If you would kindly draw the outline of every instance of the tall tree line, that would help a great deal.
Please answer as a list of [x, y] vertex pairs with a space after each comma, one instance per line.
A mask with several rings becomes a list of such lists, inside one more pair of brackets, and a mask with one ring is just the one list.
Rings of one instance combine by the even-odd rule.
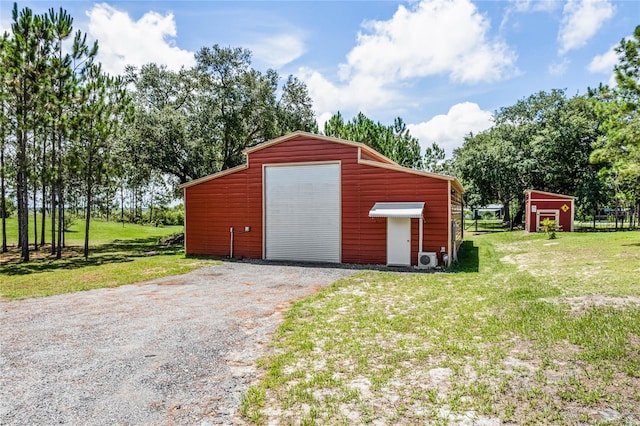
[[[28, 7], [20, 10], [13, 4], [11, 31], [3, 34], [0, 46], [0, 99], [2, 111], [0, 157], [2, 208], [4, 213], [8, 187], [14, 188], [17, 204], [19, 245], [22, 259], [28, 262], [31, 241], [35, 250], [46, 241], [45, 230], [46, 210], [51, 211], [51, 251], [60, 259], [64, 238], [65, 199], [73, 174], [85, 169], [98, 140], [111, 137], [123, 104], [122, 99], [115, 100], [110, 94], [122, 92], [122, 79], [107, 77], [95, 61], [98, 50], [97, 42], [89, 45], [85, 34], [79, 31], [73, 33], [73, 19], [66, 11], [50, 9], [46, 14], [36, 15]], [[7, 251], [6, 224], [3, 219], [3, 235], [2, 252]], [[87, 212], [92, 201], [90, 191], [86, 200]], [[33, 239], [30, 239], [29, 221], [33, 221]], [[41, 208], [40, 227], [38, 227], [37, 207]], [[65, 48], [66, 42], [71, 42], [71, 48]], [[84, 181], [90, 187], [91, 178]], [[98, 163], [104, 162], [104, 157], [100, 157]], [[87, 224], [90, 219], [89, 213], [86, 217]], [[36, 205], [39, 197], [41, 205]], [[28, 217], [31, 209], [33, 217]]]
[[418, 139], [412, 136], [402, 118], [397, 117], [392, 125], [385, 125], [379, 122], [375, 122], [361, 112], [349, 121], [345, 122], [340, 112], [336, 112], [325, 124], [324, 129], [325, 135], [362, 143], [371, 147], [385, 156], [403, 166], [416, 169], [422, 169], [424, 165], [421, 155], [420, 145]]
[[454, 172], [465, 183], [467, 204], [477, 206], [495, 202], [501, 202], [507, 210], [505, 216], [510, 219], [509, 206], [518, 206], [513, 222], [517, 224], [522, 221], [523, 205], [523, 191], [530, 188], [575, 195], [581, 212], [593, 214], [594, 220], [599, 209], [606, 206], [625, 207], [638, 215], [640, 205], [640, 26], [637, 26], [632, 37], [622, 40], [616, 49], [618, 63], [614, 68], [617, 87], [602, 86], [595, 89], [588, 89], [585, 94], [568, 98], [563, 90], [541, 91], [517, 102], [513, 105], [499, 109], [494, 115], [494, 125], [486, 131], [466, 136], [462, 147], [455, 151], [452, 165]]
[[635, 206], [635, 210], [640, 213], [640, 25], [635, 28], [632, 36], [621, 41], [615, 50], [618, 56], [618, 62], [614, 67], [616, 87], [601, 86], [590, 92], [604, 131], [603, 135], [597, 142], [591, 155], [591, 162], [600, 167], [600, 176], [608, 182], [615, 192], [614, 205]]
[[242, 152], [249, 147], [296, 130], [317, 132], [317, 127], [306, 85], [290, 75], [281, 87], [279, 74], [273, 70], [261, 72], [251, 67], [251, 53], [248, 49], [214, 46], [201, 48], [196, 55], [196, 64], [193, 68], [173, 71], [155, 63], [147, 64], [138, 69], [131, 67], [127, 68], [126, 79], [134, 86], [135, 118], [129, 129], [129, 144], [123, 149], [137, 164], [132, 167], [146, 180], [150, 174], [158, 173], [172, 176], [176, 183], [181, 183], [242, 164], [244, 160]]
[[197, 52], [195, 67], [172, 71], [161, 65], [151, 63], [138, 68], [128, 67], [123, 76], [113, 77], [103, 72], [97, 60], [98, 42], [88, 43], [86, 34], [73, 30], [73, 18], [62, 9], [39, 15], [26, 8], [21, 10], [14, 4], [11, 29], [0, 37], [0, 214], [2, 221], [2, 252], [8, 251], [6, 223], [10, 199], [17, 202], [19, 239], [22, 260], [29, 261], [29, 252], [51, 242], [51, 253], [60, 259], [65, 242], [65, 229], [72, 215], [83, 214], [85, 224], [84, 255], [88, 256], [90, 220], [97, 213], [109, 218], [138, 221], [143, 216], [143, 206], [151, 211], [167, 203], [176, 185], [243, 163], [243, 149], [295, 130], [318, 131], [306, 85], [292, 76], [283, 80], [273, 69], [261, 72], [251, 67], [251, 52], [245, 49], [219, 46], [204, 47]]
[[515, 224], [521, 223], [523, 218], [523, 190], [532, 188], [552, 192], [575, 194], [597, 178], [597, 168], [590, 164], [590, 155], [593, 145], [601, 134], [598, 117], [588, 96], [576, 96], [568, 99], [562, 89], [548, 92], [541, 91], [510, 106], [502, 108], [494, 114], [494, 126], [485, 131], [465, 137], [464, 145], [454, 152], [456, 172], [468, 187], [467, 202], [478, 206], [498, 201], [505, 206], [505, 218], [511, 218], [509, 207], [513, 204], [518, 207], [514, 219]]

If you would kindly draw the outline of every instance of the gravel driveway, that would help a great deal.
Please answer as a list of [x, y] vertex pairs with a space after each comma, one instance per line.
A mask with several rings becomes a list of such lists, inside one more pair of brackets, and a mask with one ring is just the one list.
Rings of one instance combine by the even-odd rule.
[[234, 424], [239, 422], [237, 411], [243, 394], [256, 378], [255, 361], [268, 350], [267, 343], [281, 320], [281, 313], [291, 302], [354, 272], [348, 269], [244, 263], [238, 262], [205, 268], [180, 276], [168, 277], [139, 284], [12, 302], [0, 301], [0, 425], [65, 424], [122, 425], [201, 424]]

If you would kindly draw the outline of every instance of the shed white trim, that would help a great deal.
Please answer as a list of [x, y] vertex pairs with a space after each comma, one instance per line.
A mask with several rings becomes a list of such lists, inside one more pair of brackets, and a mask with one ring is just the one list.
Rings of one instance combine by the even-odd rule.
[[369, 217], [383, 217], [390, 218], [388, 217], [399, 218], [423, 218], [424, 202], [377, 202], [369, 212]]
[[[536, 193], [543, 194], [556, 197], [561, 198], [575, 199], [577, 197], [561, 194], [544, 191], [531, 189], [528, 189], [524, 191], [524, 193], [530, 195], [534, 192]], [[550, 199], [541, 199], [546, 201]]]

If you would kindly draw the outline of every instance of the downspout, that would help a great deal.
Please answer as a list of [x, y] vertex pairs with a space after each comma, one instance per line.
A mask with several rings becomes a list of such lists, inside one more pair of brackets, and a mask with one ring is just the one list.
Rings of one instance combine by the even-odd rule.
[[[184, 209], [183, 228], [183, 236], [184, 234], [183, 242], [185, 253], [185, 257], [188, 253], [187, 246], [187, 191], [187, 187], [183, 188]], [[124, 225], [124, 220], [123, 222], [123, 227]]]
[[449, 266], [450, 262], [452, 258], [451, 255], [452, 227], [452, 216], [451, 218], [452, 200], [451, 194], [452, 188], [450, 179], [447, 183], [447, 199], [448, 197], [447, 214], [448, 219], [447, 222], [447, 226], [448, 230], [447, 235], [447, 251], [446, 249], [447, 257], [447, 261], [445, 262], [445, 266]]
[[242, 234], [250, 232], [251, 228], [250, 226], [245, 226], [243, 231], [235, 231], [234, 227], [230, 227], [230, 258], [233, 258], [234, 244], [234, 237], [236, 233], [238, 234]]
[[419, 242], [418, 259], [423, 250], [423, 225], [424, 219], [422, 214], [419, 219]]

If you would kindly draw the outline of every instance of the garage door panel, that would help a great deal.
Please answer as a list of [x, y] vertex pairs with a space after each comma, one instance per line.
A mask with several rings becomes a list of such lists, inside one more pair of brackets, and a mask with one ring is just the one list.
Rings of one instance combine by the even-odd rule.
[[269, 166], [265, 167], [265, 258], [275, 260], [288, 260], [340, 262], [340, 164], [321, 164], [317, 165]]

